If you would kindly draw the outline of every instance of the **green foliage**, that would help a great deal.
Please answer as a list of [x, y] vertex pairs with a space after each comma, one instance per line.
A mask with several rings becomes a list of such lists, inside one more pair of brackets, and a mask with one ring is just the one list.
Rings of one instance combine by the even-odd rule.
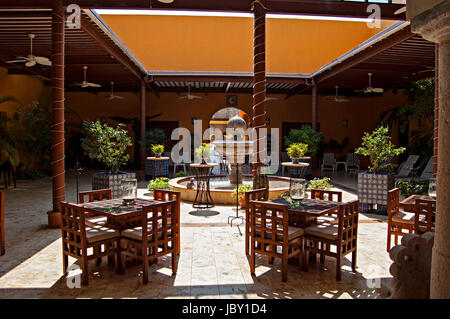
[[358, 148], [355, 152], [356, 154], [369, 157], [372, 165], [373, 166], [368, 169], [375, 174], [381, 171], [388, 170], [394, 166], [390, 162], [392, 158], [401, 154], [407, 149], [403, 148], [405, 147], [395, 148], [395, 146], [391, 141], [388, 127], [380, 126], [375, 130], [371, 133], [365, 133], [362, 139], [362, 146]]
[[426, 181], [417, 181], [413, 179], [411, 181], [399, 180], [396, 183], [396, 187], [398, 187], [401, 193], [404, 197], [408, 197], [414, 194], [420, 195], [427, 194], [429, 185], [430, 184]]
[[211, 153], [211, 147], [209, 143], [201, 143], [203, 144], [196, 149], [195, 150], [195, 156], [203, 161], [207, 161], [210, 157]]
[[[5, 118], [0, 118], [0, 146], [1, 144], [0, 153], [0, 165], [4, 162], [8, 162], [12, 165], [16, 167], [19, 163], [19, 152], [16, 146], [17, 144], [14, 137], [8, 129], [8, 120]], [[10, 96], [0, 97], [0, 104], [8, 102], [17, 102], [15, 98]]]
[[[238, 200], [241, 204], [244, 199], [245, 197], [245, 192], [252, 190], [253, 190], [253, 187], [249, 185], [242, 185], [242, 184], [238, 186], [238, 192], [239, 192], [238, 196]], [[237, 192], [236, 188], [234, 188], [232, 193], [233, 199], [236, 200], [236, 196]]]
[[331, 179], [329, 177], [325, 177], [320, 179], [319, 178], [315, 178], [309, 182], [309, 187], [308, 185], [307, 190], [316, 189], [326, 190], [332, 188], [332, 185], [330, 183]]
[[334, 139], [329, 139], [331, 140], [327, 143], [323, 143], [322, 147], [330, 151], [331, 151], [337, 155], [338, 159], [340, 158], [345, 159], [344, 151], [349, 144], [349, 139], [350, 138], [346, 137], [340, 143], [336, 140]]
[[151, 153], [151, 149], [153, 145], [159, 144], [164, 146], [167, 147], [168, 145], [168, 139], [164, 130], [158, 129], [153, 129], [146, 132], [145, 133], [145, 137], [143, 143], [145, 147], [146, 151], [148, 155]]
[[321, 142], [322, 137], [321, 133], [316, 131], [312, 129], [310, 125], [304, 125], [299, 129], [292, 129], [289, 133], [284, 139], [285, 146], [288, 147], [293, 144], [298, 143], [304, 143], [308, 145], [308, 150], [306, 154], [312, 156], [316, 154], [319, 148], [320, 140]]
[[164, 151], [164, 145], [158, 144], [154, 144], [156, 145], [152, 145], [152, 152], [155, 154], [162, 154]]
[[105, 164], [109, 171], [109, 173], [116, 174], [122, 165], [126, 164], [129, 159], [129, 155], [125, 153], [127, 148], [132, 145], [131, 139], [128, 135], [128, 133], [123, 124], [118, 124], [116, 128], [111, 127], [106, 124], [103, 124], [98, 121], [94, 122], [86, 121], [82, 125], [86, 132], [86, 138], [82, 138], [82, 149], [88, 154], [91, 159], [96, 159]]
[[295, 144], [291, 144], [287, 149], [287, 152], [290, 158], [297, 158], [302, 157], [304, 156], [308, 149], [308, 144], [300, 143], [293, 143]]
[[180, 171], [176, 173], [175, 176], [176, 178], [181, 177], [190, 176], [190, 174], [188, 172], [184, 171]]
[[151, 191], [157, 189], [171, 189], [171, 185], [170, 187], [169, 182], [170, 179], [165, 177], [160, 177], [152, 180], [151, 179], [148, 185], [148, 190]]

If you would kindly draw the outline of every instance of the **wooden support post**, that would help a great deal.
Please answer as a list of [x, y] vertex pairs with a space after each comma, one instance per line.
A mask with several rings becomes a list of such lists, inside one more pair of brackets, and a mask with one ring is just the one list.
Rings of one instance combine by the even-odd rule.
[[433, 156], [434, 154], [433, 161], [433, 177], [435, 178], [437, 177], [438, 163], [438, 153], [439, 121], [439, 44], [436, 44], [435, 53], [435, 108], [434, 131], [434, 148]]
[[[143, 142], [145, 138], [146, 126], [146, 85], [145, 81], [141, 81], [140, 96], [140, 141]], [[142, 142], [140, 145], [140, 169], [144, 171], [145, 155], [145, 146]]]
[[254, 64], [253, 107], [253, 128], [255, 128], [257, 132], [253, 152], [256, 152], [257, 158], [257, 163], [253, 163], [253, 175], [254, 177], [258, 175], [258, 167], [264, 164], [264, 154], [265, 150], [260, 148], [259, 141], [262, 138], [259, 133], [259, 128], [266, 128], [266, 112], [265, 108], [266, 92], [266, 55], [265, 51], [266, 25], [266, 13], [263, 4], [258, 0], [253, 2], [254, 18]]
[[317, 130], [317, 112], [318, 114], [317, 105], [317, 101], [318, 103], [317, 96], [317, 85], [318, 84], [314, 83], [312, 89], [312, 127], [316, 132]]
[[65, 65], [64, 56], [64, 13], [63, 0], [54, 0], [52, 3], [52, 47], [51, 88], [52, 110], [51, 139], [52, 137], [51, 156], [52, 182], [52, 195], [53, 211], [48, 213], [48, 227], [60, 227], [61, 220], [60, 211], [60, 203], [65, 200], [65, 141], [64, 136], [65, 129], [64, 125], [65, 121], [64, 114], [64, 102], [65, 98], [64, 91], [64, 69]]

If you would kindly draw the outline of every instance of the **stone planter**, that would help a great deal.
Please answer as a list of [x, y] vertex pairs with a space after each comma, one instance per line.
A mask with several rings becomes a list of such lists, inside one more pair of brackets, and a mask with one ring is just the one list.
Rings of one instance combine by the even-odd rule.
[[94, 190], [112, 188], [112, 198], [121, 198], [120, 184], [121, 186], [121, 180], [125, 179], [136, 178], [136, 173], [126, 172], [120, 172], [117, 174], [109, 174], [104, 172], [100, 172], [94, 174], [92, 178], [92, 189]]
[[387, 215], [387, 203], [388, 191], [394, 188], [394, 174], [390, 173], [384, 173], [374, 174], [367, 172], [362, 172], [358, 174], [358, 196], [360, 203], [360, 212], [367, 212], [371, 210], [376, 210], [377, 213], [383, 215]]

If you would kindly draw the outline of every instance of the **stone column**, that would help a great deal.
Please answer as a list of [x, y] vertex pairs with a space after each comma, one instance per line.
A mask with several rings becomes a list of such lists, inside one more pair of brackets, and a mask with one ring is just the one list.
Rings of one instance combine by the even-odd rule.
[[[433, 249], [431, 271], [431, 285], [430, 298], [450, 298], [450, 194], [450, 104], [450, 74], [449, 70], [450, 62], [450, 2], [444, 1], [437, 5], [426, 8], [411, 19], [411, 25], [413, 33], [419, 33], [425, 39], [439, 44], [439, 84], [438, 153], [437, 192], [436, 231]], [[415, 3], [423, 5], [426, 2], [412, 1], [407, 3], [411, 6], [411, 13], [414, 8]]]

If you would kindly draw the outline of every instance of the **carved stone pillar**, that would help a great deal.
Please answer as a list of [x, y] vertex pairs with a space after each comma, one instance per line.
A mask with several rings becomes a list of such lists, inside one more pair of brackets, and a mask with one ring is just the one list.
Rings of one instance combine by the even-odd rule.
[[[425, 39], [439, 44], [439, 60], [438, 64], [439, 70], [439, 88], [438, 149], [437, 194], [436, 229], [435, 242], [433, 249], [431, 276], [431, 298], [450, 298], [450, 218], [450, 138], [450, 75], [449, 71], [450, 61], [450, 1], [443, 1], [438, 4], [423, 1], [413, 0], [408, 2], [409, 17], [411, 18], [411, 28], [414, 33], [419, 33]], [[420, 6], [424, 7], [419, 11], [413, 11]]]

